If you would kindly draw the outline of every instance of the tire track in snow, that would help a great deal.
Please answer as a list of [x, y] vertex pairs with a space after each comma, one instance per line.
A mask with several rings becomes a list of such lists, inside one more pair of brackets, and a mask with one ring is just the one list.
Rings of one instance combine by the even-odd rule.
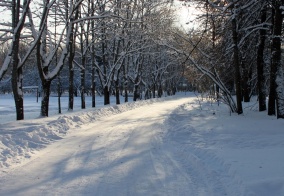
[[172, 112], [165, 124], [169, 129], [163, 138], [164, 139], [163, 143], [169, 143], [171, 147], [170, 149], [172, 157], [172, 159], [183, 167], [192, 178], [193, 183], [197, 190], [194, 195], [234, 195], [238, 196], [244, 194], [242, 185], [231, 171], [229, 165], [227, 165], [214, 154], [213, 150], [209, 149], [201, 133], [198, 133], [191, 125], [191, 115], [197, 115], [189, 110], [190, 103], [182, 105]]
[[[163, 186], [166, 190], [164, 194], [162, 195], [184, 195], [182, 194], [186, 193], [189, 195], [194, 195], [197, 191], [195, 185], [194, 187], [192, 176], [188, 175], [184, 170], [184, 166], [183, 168], [179, 163], [174, 160], [170, 153], [170, 151], [162, 142], [161, 137], [154, 137], [153, 146], [156, 146], [151, 151], [151, 155], [155, 169], [159, 176], [163, 178], [162, 180], [163, 182]], [[182, 188], [182, 191], [179, 191], [180, 188]]]
[[[154, 139], [158, 133], [159, 134], [163, 132], [164, 115], [168, 113], [162, 110], [162, 118], [160, 113], [158, 117], [151, 115], [159, 112], [160, 107], [151, 107], [151, 110], [148, 110], [140, 114], [135, 113], [131, 118], [126, 120], [126, 123], [131, 125], [130, 133], [126, 135], [128, 140], [124, 141], [113, 141], [123, 143], [119, 148], [118, 146], [119, 156], [111, 162], [107, 163], [107, 165], [116, 165], [116, 168], [110, 168], [100, 181], [97, 186], [95, 193], [95, 195], [171, 195], [180, 193], [189, 186], [188, 180], [182, 179], [183, 180], [178, 180], [182, 175], [177, 174], [176, 169], [173, 169], [173, 165], [165, 166], [168, 168], [163, 168], [159, 171], [159, 166], [163, 167], [167, 160], [167, 158], [161, 159], [156, 159], [159, 155], [154, 152], [156, 148], [159, 148]], [[170, 173], [170, 175], [168, 171], [174, 171]], [[179, 104], [178, 100], [176, 104]], [[172, 106], [166, 106], [170, 108]], [[179, 183], [177, 182], [182, 182], [183, 184]], [[105, 151], [109, 152], [110, 150]]]
[[[113, 159], [106, 164], [113, 168], [109, 170], [102, 176], [97, 188], [95, 195], [135, 195], [140, 194], [144, 195], [145, 187], [143, 186], [152, 186], [151, 190], [157, 190], [161, 186], [161, 182], [157, 181], [151, 182], [155, 175], [155, 171], [150, 161], [151, 159], [149, 152], [152, 147], [148, 145], [149, 138], [156, 133], [152, 132], [153, 128], [152, 122], [143, 122], [136, 120], [131, 123], [131, 128], [127, 127], [124, 127], [128, 130], [124, 130], [128, 133], [124, 138], [117, 138], [116, 143], [120, 143], [117, 147], [117, 153], [113, 157]], [[148, 175], [152, 175], [150, 179], [144, 181], [143, 177]], [[122, 180], [128, 178], [131, 177], [131, 180]], [[142, 122], [144, 125], [141, 129], [141, 124]], [[109, 148], [105, 153], [110, 152]], [[121, 193], [121, 186], [123, 190], [125, 190]], [[147, 164], [147, 167], [144, 167], [145, 163]], [[140, 116], [138, 117], [145, 118]]]
[[[125, 161], [123, 157], [124, 156], [123, 151], [127, 148], [134, 131], [134, 129], [121, 125], [120, 127], [119, 125], [119, 132], [117, 126], [111, 130], [107, 137], [106, 136], [102, 143], [104, 146], [104, 148], [102, 152], [104, 158], [102, 160], [107, 167], [108, 168], [100, 177], [97, 184], [96, 185], [91, 192], [96, 193], [95, 195], [107, 195], [108, 191], [108, 187], [104, 185], [109, 184], [111, 185], [110, 179], [111, 179], [115, 178], [113, 172], [119, 172], [115, 175], [119, 175], [124, 176], [126, 175], [123, 170], [124, 169], [118, 169], [118, 171], [114, 171], [116, 167], [121, 167]], [[110, 141], [109, 140], [108, 138], [116, 138]]]

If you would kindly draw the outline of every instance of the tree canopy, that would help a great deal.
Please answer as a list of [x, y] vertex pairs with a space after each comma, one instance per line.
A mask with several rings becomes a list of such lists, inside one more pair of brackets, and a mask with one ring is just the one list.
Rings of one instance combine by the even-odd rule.
[[[192, 6], [198, 15], [195, 19], [198, 25], [186, 30], [179, 28], [176, 22], [175, 1], [171, 0], [103, 0], [98, 1], [86, 0], [46, 0], [42, 1], [30, 0], [5, 0], [0, 2], [0, 11], [6, 15], [0, 22], [0, 92], [13, 92], [17, 114], [17, 120], [24, 119], [23, 86], [38, 85], [40, 89], [42, 98], [40, 116], [48, 116], [49, 97], [51, 93], [57, 93], [60, 113], [60, 96], [64, 93], [68, 93], [69, 99], [69, 110], [73, 110], [74, 96], [81, 95], [81, 109], [86, 108], [85, 99], [85, 94], [91, 94], [93, 98], [92, 107], [95, 107], [95, 94], [103, 95], [105, 104], [109, 104], [111, 95], [116, 95], [116, 104], [121, 104], [120, 95], [124, 95], [124, 102], [128, 101], [129, 95], [133, 95], [134, 101], [154, 97], [160, 97], [164, 94], [173, 95], [186, 81], [193, 90], [197, 90], [201, 93], [209, 93], [211, 97], [227, 104], [232, 112], [243, 114], [242, 102], [249, 102], [252, 96], [258, 96], [259, 111], [268, 110], [268, 115], [275, 115], [279, 118], [284, 118], [284, 81], [282, 55], [282, 29], [284, 0], [253, 1], [247, 0], [193, 0], [181, 1], [185, 7]], [[268, 106], [265, 100], [268, 96]]]

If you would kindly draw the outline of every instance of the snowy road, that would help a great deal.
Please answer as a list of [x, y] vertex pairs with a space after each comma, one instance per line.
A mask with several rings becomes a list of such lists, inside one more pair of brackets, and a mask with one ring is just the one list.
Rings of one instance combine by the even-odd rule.
[[[225, 194], [223, 185], [217, 179], [211, 179], [205, 176], [211, 172], [204, 165], [200, 164], [195, 156], [191, 154], [192, 157], [181, 157], [180, 152], [175, 152], [173, 147], [174, 141], [164, 142], [168, 131], [167, 121], [169, 123], [168, 115], [174, 111], [178, 106], [188, 102], [188, 98], [181, 98], [179, 99], [155, 103], [142, 109], [140, 108], [101, 119], [94, 123], [81, 128], [65, 138], [49, 146], [38, 154], [33, 160], [22, 166], [17, 168], [0, 180], [0, 194], [3, 195], [210, 195]], [[202, 175], [198, 174], [202, 168]]]
[[283, 163], [284, 136], [283, 129], [284, 122], [272, 118], [268, 118], [262, 113], [253, 112], [250, 105], [245, 115], [229, 115], [226, 105], [219, 106], [209, 101], [200, 102], [191, 94], [183, 96], [170, 97], [106, 107], [99, 109], [71, 113], [44, 119], [37, 119], [4, 124], [0, 128], [0, 196], [22, 195], [24, 196], [53, 195], [62, 195], [126, 196], [152, 195], [165, 196], [220, 196], [224, 195], [237, 196], [275, 196], [284, 195], [284, 165], [278, 163]]

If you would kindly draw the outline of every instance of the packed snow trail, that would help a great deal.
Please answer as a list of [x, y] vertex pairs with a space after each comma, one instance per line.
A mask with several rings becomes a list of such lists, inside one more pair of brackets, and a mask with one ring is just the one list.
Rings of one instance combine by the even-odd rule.
[[[94, 195], [98, 196], [129, 195], [227, 195], [226, 184], [220, 179], [219, 174], [214, 171], [196, 155], [178, 144], [180, 138], [174, 141], [175, 137], [187, 137], [187, 141], [191, 141], [188, 135], [177, 135], [171, 132], [178, 124], [173, 114], [174, 110], [189, 102], [189, 98], [177, 98], [177, 99], [159, 102], [125, 112], [100, 119], [93, 123], [82, 127], [68, 135], [64, 139], [57, 141], [38, 153], [31, 161], [10, 171], [0, 179], [0, 195]], [[220, 172], [224, 172], [220, 165]]]

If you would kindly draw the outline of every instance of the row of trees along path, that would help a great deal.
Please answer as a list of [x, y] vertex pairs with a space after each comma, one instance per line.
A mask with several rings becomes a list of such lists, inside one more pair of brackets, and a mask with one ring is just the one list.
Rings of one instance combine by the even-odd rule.
[[[141, 92], [144, 91], [144, 98], [161, 97], [163, 93], [174, 94], [179, 83], [185, 78], [191, 83], [193, 87], [201, 92], [209, 92], [216, 100], [221, 100], [229, 106], [231, 111], [239, 114], [243, 113], [242, 101], [249, 102], [252, 95], [258, 95], [259, 111], [268, 110], [268, 115], [275, 115], [279, 118], [284, 118], [284, 82], [281, 44], [284, 0], [251, 1], [247, 0], [197, 0], [185, 1], [163, 0], [159, 1], [145, 0], [102, 0], [98, 1], [88, 0], [45, 0], [40, 2], [33, 0], [2, 0], [0, 4], [1, 14], [6, 16], [0, 21], [0, 84], [9, 82], [14, 96], [17, 116], [17, 120], [24, 120], [23, 90], [24, 84], [37, 84], [42, 88], [41, 116], [48, 116], [49, 98], [51, 91], [57, 91], [59, 108], [60, 113], [60, 95], [67, 90], [69, 97], [68, 109], [73, 111], [74, 94], [79, 90], [81, 98], [81, 109], [86, 108], [85, 99], [86, 93], [90, 92], [92, 96], [92, 108], [96, 105], [95, 92], [104, 94], [104, 104], [110, 104], [110, 96], [113, 92], [116, 96], [116, 103], [120, 104], [120, 94], [124, 95], [124, 101], [128, 102], [128, 93], [132, 90], [134, 101], [141, 98]], [[199, 25], [187, 30], [179, 28], [176, 22], [175, 9], [179, 1], [184, 7], [193, 6], [198, 15], [195, 19]], [[268, 105], [265, 104], [268, 95]]]

